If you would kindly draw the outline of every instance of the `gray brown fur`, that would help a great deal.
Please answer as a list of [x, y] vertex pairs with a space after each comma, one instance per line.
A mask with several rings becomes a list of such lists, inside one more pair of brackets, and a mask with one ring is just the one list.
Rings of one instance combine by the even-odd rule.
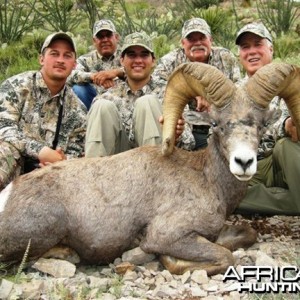
[[[170, 157], [161, 156], [160, 147], [141, 147], [115, 156], [102, 158], [70, 160], [22, 176], [13, 183], [13, 191], [4, 210], [0, 215], [0, 251], [2, 260], [21, 259], [29, 239], [31, 238], [30, 256], [39, 256], [57, 244], [62, 243], [74, 249], [81, 258], [91, 263], [107, 263], [112, 261], [130, 247], [131, 243], [141, 230], [147, 228], [145, 237], [140, 247], [147, 252], [167, 255], [191, 261], [202, 261], [209, 256], [212, 261], [222, 259], [227, 261], [220, 271], [219, 260], [212, 263], [218, 266], [214, 273], [224, 270], [232, 259], [230, 251], [207, 241], [216, 242], [227, 216], [232, 213], [245, 193], [247, 183], [237, 180], [229, 170], [226, 155], [220, 145], [218, 128], [209, 145], [205, 151], [191, 153], [177, 148]], [[221, 139], [225, 146], [231, 133], [230, 129], [226, 129], [225, 137]], [[218, 115], [226, 121], [221, 115], [231, 115], [224, 111]], [[250, 244], [255, 240], [255, 234], [250, 230], [253, 237]], [[239, 242], [229, 250], [241, 246]], [[261, 118], [263, 114], [256, 114], [256, 119]], [[197, 241], [198, 236], [203, 238], [202, 242]], [[253, 140], [257, 145], [257, 137]]]

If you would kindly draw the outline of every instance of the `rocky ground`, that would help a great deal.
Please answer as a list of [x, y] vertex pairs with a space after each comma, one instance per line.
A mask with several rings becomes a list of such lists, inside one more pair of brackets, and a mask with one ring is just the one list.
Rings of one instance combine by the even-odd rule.
[[[171, 274], [163, 268], [154, 256], [142, 254], [139, 247], [126, 253], [109, 266], [83, 266], [76, 263], [78, 259], [74, 255], [67, 260], [49, 258], [51, 254], [46, 258], [41, 259], [34, 263], [30, 263], [18, 276], [8, 277], [4, 270], [0, 270], [2, 279], [0, 286], [0, 299], [42, 299], [46, 300], [67, 299], [103, 299], [107, 300], [122, 299], [183, 299], [187, 300], [204, 299], [209, 300], [220, 299], [300, 299], [299, 294], [291, 293], [283, 293], [278, 295], [270, 294], [252, 294], [238, 291], [239, 285], [238, 280], [230, 280], [223, 283], [223, 275], [208, 276], [203, 270], [186, 273], [180, 276]], [[257, 243], [247, 250], [241, 249], [234, 252], [236, 270], [240, 272], [242, 266], [296, 266], [299, 270], [300, 260], [300, 217], [290, 217], [284, 216], [243, 218], [239, 215], [234, 215], [227, 223], [248, 223], [259, 232]]]

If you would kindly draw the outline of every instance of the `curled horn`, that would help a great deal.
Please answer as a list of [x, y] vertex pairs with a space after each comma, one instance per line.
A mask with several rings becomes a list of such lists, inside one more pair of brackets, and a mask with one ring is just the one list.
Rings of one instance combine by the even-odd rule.
[[267, 107], [274, 96], [278, 95], [280, 97], [284, 99], [297, 128], [298, 136], [300, 135], [300, 68], [289, 64], [281, 63], [273, 63], [265, 66], [257, 71], [248, 81], [245, 86], [247, 92], [252, 100], [263, 107]]
[[207, 64], [201, 63], [194, 62], [182, 64], [174, 71], [168, 81], [165, 94], [163, 108], [164, 123], [163, 126], [162, 154], [166, 156], [170, 155], [173, 151], [175, 140], [175, 131], [178, 119], [180, 118], [184, 108], [187, 103], [197, 96], [202, 96], [210, 103], [220, 108], [228, 104], [235, 90], [234, 84], [230, 80], [226, 78], [224, 74], [216, 68]]

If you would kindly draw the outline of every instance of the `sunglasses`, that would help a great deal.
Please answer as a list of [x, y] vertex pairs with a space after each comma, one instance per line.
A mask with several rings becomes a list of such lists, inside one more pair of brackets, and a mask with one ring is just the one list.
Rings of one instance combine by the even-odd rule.
[[106, 38], [111, 38], [113, 36], [113, 32], [107, 31], [109, 32], [101, 32], [97, 33], [96, 37], [100, 40]]

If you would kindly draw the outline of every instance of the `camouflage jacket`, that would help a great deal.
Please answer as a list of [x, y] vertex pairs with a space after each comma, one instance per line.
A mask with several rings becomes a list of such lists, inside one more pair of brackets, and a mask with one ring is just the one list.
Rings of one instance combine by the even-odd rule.
[[[269, 109], [280, 109], [282, 113], [279, 119], [274, 123], [269, 125], [266, 131], [263, 135], [260, 144], [258, 148], [258, 152], [257, 159], [259, 160], [264, 158], [272, 154], [273, 149], [277, 140], [287, 135], [286, 134], [284, 128], [284, 123], [286, 119], [290, 116], [288, 109], [283, 98], [276, 96], [270, 101]], [[247, 81], [249, 77], [247, 76], [237, 83], [237, 85], [244, 85]]]
[[[115, 103], [117, 107], [121, 117], [122, 123], [129, 138], [134, 146], [134, 142], [133, 125], [132, 120], [135, 100], [140, 97], [146, 95], [153, 94], [158, 98], [161, 103], [163, 103], [164, 93], [165, 93], [166, 81], [152, 75], [150, 81], [140, 90], [134, 92], [130, 88], [126, 80], [117, 80], [115, 86], [110, 89], [104, 93], [94, 98], [93, 102], [103, 99], [109, 100]], [[178, 146], [190, 151], [195, 145], [194, 139], [192, 136], [192, 141], [190, 140], [191, 136], [191, 132], [187, 128], [181, 136]]]
[[[239, 65], [233, 53], [228, 50], [228, 49], [220, 47], [212, 47], [210, 56], [209, 57], [208, 64], [218, 68], [221, 71], [230, 79], [234, 82], [237, 82], [241, 78]], [[153, 74], [163, 79], [167, 80], [168, 78], [175, 69], [175, 68], [184, 63], [190, 62], [190, 61], [185, 54], [183, 48], [177, 48], [164, 56], [160, 58], [156, 67]], [[184, 132], [182, 136], [181, 141], [183, 141], [182, 147], [187, 150], [193, 150], [195, 146], [195, 140], [192, 131], [193, 126], [186, 123]], [[196, 101], [191, 101], [188, 107], [185, 108], [185, 110], [192, 109], [190, 110], [195, 110], [196, 105]]]
[[150, 81], [141, 89], [137, 91], [132, 91], [129, 86], [127, 82], [119, 79], [116, 81], [115, 86], [109, 89], [104, 93], [95, 97], [93, 102], [103, 99], [109, 100], [113, 102], [116, 106], [119, 112], [122, 122], [122, 124], [125, 129], [125, 131], [129, 138], [129, 140], [134, 146], [134, 141], [133, 124], [132, 122], [134, 107], [136, 99], [142, 96], [151, 94], [156, 96], [161, 102], [164, 95], [166, 83], [165, 81], [158, 78], [151, 77]]
[[[233, 53], [228, 50], [229, 49], [218, 47], [212, 47], [210, 56], [209, 57], [208, 64], [213, 66], [217, 68], [221, 71], [230, 79], [234, 82], [237, 82], [241, 78], [239, 65]], [[185, 54], [183, 48], [177, 48], [159, 59], [157, 66], [154, 71], [154, 75], [158, 76], [166, 80], [174, 70], [175, 68], [183, 63], [190, 62], [190, 61]]]
[[0, 139], [11, 144], [19, 151], [22, 156], [27, 156], [37, 158], [39, 151], [45, 146], [51, 147], [55, 136], [59, 110], [59, 103], [63, 102], [63, 116], [59, 134], [58, 147], [62, 148], [68, 158], [77, 157], [83, 154], [84, 148], [84, 141], [86, 126], [86, 110], [74, 93], [67, 85], [58, 95], [51, 96], [50, 92], [46, 85], [40, 72], [30, 71], [12, 77], [4, 81], [0, 87]]
[[[92, 73], [95, 73], [100, 71], [112, 69], [121, 67], [120, 58], [121, 54], [119, 48], [114, 55], [108, 59], [100, 55], [96, 49], [92, 51], [79, 57], [78, 56], [76, 68], [72, 72], [68, 80], [71, 85], [82, 83], [91, 83], [90, 77]], [[106, 90], [103, 87], [95, 85], [94, 86], [100, 94]]]

